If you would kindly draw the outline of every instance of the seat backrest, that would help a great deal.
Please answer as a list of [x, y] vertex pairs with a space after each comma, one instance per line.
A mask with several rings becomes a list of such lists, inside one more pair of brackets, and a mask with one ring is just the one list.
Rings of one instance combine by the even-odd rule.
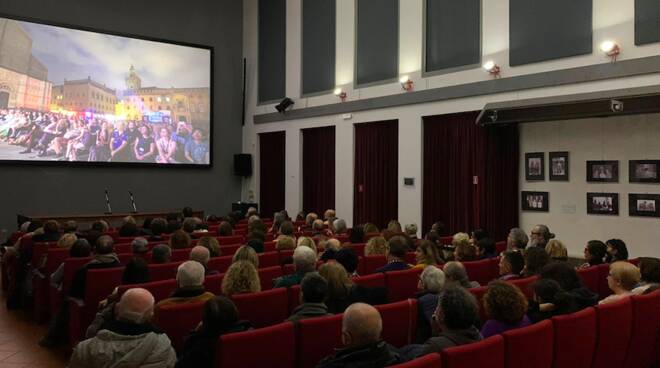
[[411, 343], [416, 336], [417, 320], [418, 313], [417, 308], [417, 300], [413, 299], [409, 299], [398, 302], [374, 306], [380, 313], [383, 323], [382, 338], [389, 343], [397, 347], [401, 347]]
[[301, 286], [299, 285], [294, 285], [288, 288], [287, 287], [288, 303], [289, 315], [291, 315], [294, 309], [300, 304], [301, 290]]
[[227, 334], [220, 337], [216, 351], [215, 368], [254, 367], [290, 368], [295, 366], [295, 340], [294, 327], [291, 322], [285, 322], [274, 326], [237, 333]]
[[133, 251], [131, 243], [121, 243], [117, 244], [113, 244], [114, 252], [118, 254], [121, 253], [132, 253]]
[[479, 313], [480, 321], [482, 322], [486, 322], [488, 318], [484, 307], [483, 298], [489, 287], [485, 286], [480, 287], [468, 289], [469, 292], [473, 295], [474, 295], [476, 300], [479, 307]]
[[63, 263], [65, 259], [69, 257], [69, 249], [61, 248], [49, 248], [47, 252], [47, 260], [44, 268], [42, 273], [47, 276], [54, 272], [59, 266], [59, 265]]
[[173, 249], [171, 252], [171, 261], [174, 262], [181, 262], [189, 260], [190, 252], [191, 252], [191, 248], [186, 248], [182, 249]]
[[120, 285], [118, 288], [118, 295], [121, 296], [127, 290], [131, 288], [143, 288], [151, 292], [154, 297], [156, 303], [160, 301], [169, 297], [174, 291], [177, 287], [176, 279], [166, 279], [168, 280], [151, 281], [153, 282], [139, 284], [129, 285]]
[[496, 242], [495, 247], [497, 256], [498, 255], [507, 250], [507, 242], [505, 241], [498, 241], [500, 242]]
[[104, 299], [113, 292], [114, 288], [121, 284], [124, 267], [112, 267], [114, 268], [95, 269], [91, 269], [87, 271], [85, 287], [85, 304], [93, 308], [97, 307], [99, 302]]
[[176, 277], [177, 269], [182, 262], [168, 262], [170, 263], [154, 264], [150, 264], [148, 265], [150, 277], [150, 281], [155, 281], [172, 279]]
[[221, 236], [217, 237], [218, 241], [220, 245], [225, 245], [240, 244], [244, 243], [244, 237], [241, 235], [236, 235], [232, 236]]
[[377, 269], [387, 264], [387, 258], [383, 255], [375, 255], [371, 256], [364, 256], [364, 275], [372, 274], [376, 272]]
[[228, 269], [232, 262], [233, 256], [227, 255], [228, 256], [215, 257], [210, 259], [207, 266], [209, 270], [217, 271], [221, 273], [225, 273]]
[[261, 286], [261, 290], [263, 291], [272, 289], [273, 285], [273, 279], [283, 276], [282, 267], [278, 266], [272, 266], [274, 267], [259, 268], [258, 270]]
[[382, 236], [382, 234], [377, 232], [373, 232], [375, 233], [369, 233], [365, 234], [363, 239], [364, 239], [365, 242], [368, 242], [371, 238], [376, 237]]
[[279, 257], [279, 256], [278, 252], [274, 251], [270, 252], [266, 252], [258, 254], [259, 262], [259, 266], [260, 268], [264, 268], [276, 266], [280, 266]]
[[441, 368], [442, 360], [440, 354], [436, 353], [431, 353], [405, 363], [395, 365], [389, 367], [394, 368]]
[[285, 261], [289, 260], [289, 263], [291, 259], [292, 259], [294, 251], [292, 250], [280, 250], [279, 252], [278, 250], [279, 258], [279, 264], [281, 265], [285, 264]]
[[255, 328], [270, 326], [280, 323], [289, 317], [288, 300], [287, 290], [284, 287], [255, 293], [233, 295], [232, 298], [239, 312], [239, 318], [249, 320]]
[[603, 304], [596, 307], [597, 325], [598, 330], [597, 343], [592, 364], [592, 368], [610, 368], [623, 367], [625, 362], [628, 344], [630, 340], [632, 327], [632, 303], [629, 297], [616, 302]]
[[297, 327], [296, 344], [298, 368], [312, 368], [316, 366], [322, 358], [332, 354], [335, 348], [340, 348], [342, 345], [341, 337], [342, 329], [342, 314], [332, 316], [304, 319], [299, 321]]
[[267, 252], [276, 251], [276, 242], [274, 241], [270, 241], [268, 242], [264, 242], [264, 252]]
[[508, 368], [524, 368], [528, 367], [543, 368], [552, 368], [553, 344], [553, 326], [551, 320], [545, 320], [523, 328], [510, 330], [503, 333], [505, 349], [505, 366]]
[[355, 244], [351, 244], [350, 248], [352, 248], [359, 257], [362, 256], [364, 256], [364, 248], [366, 247], [366, 243], [359, 243]]
[[87, 263], [93, 259], [90, 257], [86, 257], [82, 258], [66, 258], [64, 262], [63, 281], [63, 290], [68, 290], [70, 287], [74, 276], [77, 270]]
[[406, 270], [385, 272], [387, 292], [388, 290], [388, 300], [391, 302], [399, 301], [414, 297], [414, 296], [418, 289], [417, 287], [419, 279], [419, 277], [423, 270], [422, 268], [414, 268]]
[[596, 331], [596, 314], [594, 308], [588, 307], [578, 312], [566, 315], [557, 316], [552, 318], [554, 330], [554, 340], [553, 367], [557, 368], [590, 367], [595, 349], [597, 332]]
[[482, 285], [486, 285], [492, 280], [497, 277], [497, 270], [496, 266], [491, 259], [483, 259], [485, 260], [462, 262], [465, 267], [468, 277], [472, 281], [476, 281]]
[[170, 304], [155, 308], [153, 321], [154, 325], [158, 327], [167, 334], [172, 343], [172, 347], [178, 352], [182, 350], [185, 337], [197, 326], [202, 319], [205, 302], [196, 302], [194, 303]]
[[220, 248], [222, 257], [223, 256], [233, 256], [236, 252], [242, 245], [243, 244], [231, 244], [229, 245], [221, 245]]
[[475, 343], [448, 348], [442, 351], [442, 368], [482, 367], [495, 368], [505, 368], [504, 349], [504, 343], [502, 335], [495, 335]]
[[599, 299], [603, 299], [612, 294], [612, 292], [608, 285], [607, 278], [609, 274], [609, 264], [601, 264], [597, 266], [599, 275], [598, 276], [598, 280], [599, 284], [598, 289]]
[[416, 261], [416, 257], [415, 252], [406, 252], [405, 256], [404, 258], [406, 263], [411, 264], [413, 265], [417, 263]]
[[[628, 349], [625, 367], [635, 368], [642, 367], [650, 367], [652, 360], [660, 358], [656, 355], [654, 358], [654, 349], [660, 349], [660, 341], [657, 336], [660, 332], [660, 291], [656, 291], [645, 295], [636, 295], [631, 297], [632, 307], [632, 333]], [[660, 350], [656, 350], [655, 353], [660, 355]]]
[[136, 255], [132, 253], [118, 253], [117, 256], [119, 260], [120, 263], [125, 265], [126, 264], [132, 259], [136, 257]]
[[221, 272], [221, 274], [210, 275], [205, 277], [204, 285], [206, 291], [213, 293], [217, 295], [222, 295], [222, 281], [225, 274]]
[[355, 284], [371, 288], [376, 287], [386, 287], [386, 278], [384, 273], [376, 273], [370, 275], [354, 277], [352, 280]]
[[349, 236], [346, 234], [337, 234], [332, 237], [336, 239], [342, 244], [345, 243], [349, 241]]
[[600, 276], [599, 270], [597, 266], [593, 266], [591, 267], [578, 269], [577, 272], [580, 277], [582, 282], [588, 289], [597, 294], [599, 293], [599, 285], [600, 287], [599, 278], [599, 274]]
[[532, 299], [534, 294], [534, 289], [533, 291], [532, 285], [540, 278], [537, 276], [533, 276], [525, 278], [506, 281], [511, 284], [516, 285], [523, 293], [528, 299]]

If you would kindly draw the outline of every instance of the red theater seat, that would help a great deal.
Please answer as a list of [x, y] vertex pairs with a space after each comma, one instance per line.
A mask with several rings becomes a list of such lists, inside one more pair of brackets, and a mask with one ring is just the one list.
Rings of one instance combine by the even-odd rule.
[[590, 307], [575, 313], [552, 318], [554, 329], [554, 337], [553, 368], [559, 368], [590, 367], [595, 349], [597, 332], [596, 329], [596, 314], [594, 308]]
[[348, 242], [349, 242], [349, 238], [347, 234], [338, 234], [333, 237], [338, 240], [341, 244]]
[[121, 243], [119, 244], [114, 244], [113, 248], [115, 253], [119, 254], [122, 253], [133, 253], [133, 251], [131, 243]]
[[352, 279], [355, 284], [371, 288], [376, 287], [386, 287], [386, 281], [385, 274], [381, 273], [374, 274], [363, 276], [359, 276]]
[[295, 366], [295, 341], [294, 328], [291, 321], [274, 326], [237, 333], [227, 334], [220, 337], [216, 351], [215, 367], [220, 368], [255, 367], [284, 368], [290, 368]]
[[583, 285], [593, 292], [599, 294], [599, 284], [600, 286], [599, 278], [600, 274], [597, 266], [594, 266], [586, 268], [578, 269], [577, 272], [580, 277]]
[[509, 283], [517, 286], [529, 300], [533, 298], [534, 292], [532, 286], [539, 279], [538, 275], [525, 278], [506, 281]]
[[496, 258], [488, 259], [477, 261], [463, 262], [467, 273], [470, 280], [480, 282], [478, 283], [482, 285], [486, 285], [493, 279], [497, 278], [498, 274], [497, 262], [500, 261]]
[[278, 252], [274, 251], [272, 252], [267, 252], [258, 254], [259, 262], [259, 266], [260, 268], [264, 268], [276, 266], [280, 267]]
[[383, 339], [394, 346], [399, 347], [412, 343], [416, 335], [417, 317], [417, 301], [414, 299], [408, 299], [400, 302], [374, 306], [381, 314], [383, 325], [382, 335]]
[[609, 264], [602, 264], [597, 266], [599, 275], [598, 276], [598, 280], [599, 284], [598, 288], [598, 292], [600, 299], [606, 298], [608, 296], [612, 294], [612, 292], [608, 285], [607, 278], [609, 274]]
[[148, 265], [150, 277], [150, 281], [155, 281], [172, 279], [176, 277], [177, 269], [182, 262], [169, 262], [171, 263], [155, 264], [150, 264]]
[[167, 334], [172, 343], [172, 347], [179, 353], [183, 347], [184, 339], [199, 323], [202, 319], [203, 311], [205, 302], [197, 302], [195, 303], [171, 304], [162, 306], [155, 309], [153, 323]]
[[154, 281], [147, 283], [131, 285], [122, 285], [118, 287], [118, 293], [121, 297], [126, 290], [133, 288], [143, 288], [151, 292], [154, 297], [156, 303], [160, 301], [169, 297], [174, 291], [177, 287], [176, 279], [168, 279], [166, 280]]
[[183, 262], [189, 260], [190, 252], [192, 248], [185, 248], [183, 249], [173, 249], [171, 252], [171, 261], [174, 262]]
[[419, 268], [413, 268], [408, 270], [386, 272], [385, 274], [388, 293], [388, 300], [391, 302], [399, 301], [414, 297], [416, 292], [420, 274], [422, 273], [423, 269]]
[[274, 279], [282, 276], [283, 274], [282, 268], [279, 266], [273, 266], [275, 267], [259, 268], [258, 270], [262, 292], [263, 291], [272, 289], [273, 285], [273, 281]]
[[475, 298], [479, 307], [479, 314], [481, 322], [483, 322], [487, 321], [488, 317], [485, 311], [485, 309], [483, 303], [483, 297], [488, 289], [487, 285], [481, 287], [468, 289], [468, 290]]
[[553, 326], [551, 320], [545, 320], [530, 326], [522, 328], [507, 331], [502, 334], [505, 345], [505, 359], [507, 368], [527, 368], [531, 367], [538, 368], [551, 368], [552, 364], [553, 350]]
[[335, 348], [340, 348], [342, 345], [341, 337], [342, 325], [342, 314], [331, 316], [299, 320], [297, 328], [296, 344], [298, 368], [312, 368], [316, 366], [322, 358], [334, 353]]
[[445, 349], [442, 353], [442, 368], [448, 368], [486, 367], [491, 368], [504, 368], [504, 344], [502, 335], [495, 335], [481, 341], [465, 345]]
[[291, 315], [294, 309], [301, 303], [300, 298], [301, 296], [300, 285], [294, 285], [288, 288], [287, 287], [288, 303], [289, 315]]
[[239, 312], [239, 318], [249, 320], [255, 328], [270, 326], [281, 322], [285, 320], [289, 317], [288, 308], [288, 297], [286, 288], [278, 288], [270, 290], [254, 293], [233, 295], [232, 298]]
[[617, 302], [600, 305], [596, 306], [596, 313], [598, 333], [597, 343], [593, 359], [592, 368], [615, 368], [624, 366], [627, 350], [623, 347], [627, 347], [631, 337], [632, 321], [632, 304], [630, 298], [626, 298]]
[[364, 275], [371, 274], [375, 273], [377, 269], [387, 264], [387, 258], [383, 255], [376, 255], [372, 256], [364, 256]]
[[376, 237], [382, 236], [382, 234], [380, 233], [368, 233], [364, 235], [364, 242], [368, 242], [371, 238]]
[[499, 255], [503, 252], [507, 250], [507, 242], [505, 241], [500, 241], [495, 244], [496, 252], [497, 255]]
[[239, 235], [234, 235], [236, 236], [223, 236], [217, 237], [218, 241], [221, 246], [224, 245], [240, 244], [244, 243], [244, 239], [243, 236]]
[[215, 257], [210, 259], [207, 266], [209, 270], [217, 271], [224, 274], [232, 263], [233, 256], [222, 256], [220, 257]]
[[279, 258], [279, 263], [280, 265], [284, 265], [286, 261], [292, 262], [291, 261], [294, 251], [292, 250], [280, 250], [279, 252], [278, 250]]
[[222, 257], [223, 256], [233, 256], [236, 252], [242, 245], [243, 244], [232, 244], [230, 245], [221, 245], [220, 248]]
[[218, 274], [207, 276], [205, 278], [204, 284], [206, 292], [207, 291], [213, 293], [217, 295], [221, 295], [222, 293], [222, 288], [221, 290], [222, 282], [223, 278], [225, 274], [223, 272], [222, 274]]
[[632, 326], [632, 334], [628, 349], [625, 368], [633, 368], [650, 367], [654, 359], [658, 361], [660, 357], [660, 291], [656, 291], [650, 294], [635, 296], [631, 297], [633, 311]]
[[276, 251], [276, 242], [272, 241], [268, 242], [264, 242], [264, 252], [267, 252]]
[[39, 324], [40, 323], [47, 321], [52, 313], [53, 314], [57, 312], [56, 310], [51, 310], [50, 294], [49, 285], [50, 276], [64, 261], [69, 255], [69, 250], [61, 248], [49, 248], [46, 255], [47, 256], [45, 265], [41, 268], [37, 269], [33, 278], [34, 296], [34, 310], [35, 318]]
[[364, 256], [364, 248], [366, 247], [366, 243], [359, 243], [355, 244], [351, 244], [350, 248], [352, 248], [359, 257], [362, 256]]
[[441, 368], [442, 361], [441, 356], [437, 353], [432, 353], [408, 362], [396, 365], [389, 367], [396, 368]]

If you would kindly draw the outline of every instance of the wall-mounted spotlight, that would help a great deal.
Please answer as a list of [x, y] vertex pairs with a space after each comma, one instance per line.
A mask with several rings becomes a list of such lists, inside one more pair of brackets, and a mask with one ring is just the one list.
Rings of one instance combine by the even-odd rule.
[[611, 62], [616, 62], [617, 58], [621, 51], [619, 45], [618, 46], [615, 42], [608, 40], [603, 42], [602, 42], [600, 46], [601, 51], [611, 58]]
[[492, 76], [495, 78], [499, 78], [500, 76], [500, 68], [494, 61], [490, 60], [483, 64], [483, 68]]
[[287, 97], [285, 97], [279, 104], [275, 106], [276, 110], [280, 113], [283, 114], [288, 110], [292, 108], [294, 104], [293, 100]]
[[409, 76], [402, 76], [399, 81], [403, 90], [408, 91], [412, 91], [414, 82], [411, 80]]
[[346, 102], [345, 101], [347, 97], [347, 93], [340, 88], [336, 88], [334, 91], [334, 95], [338, 96], [341, 100], [342, 102]]

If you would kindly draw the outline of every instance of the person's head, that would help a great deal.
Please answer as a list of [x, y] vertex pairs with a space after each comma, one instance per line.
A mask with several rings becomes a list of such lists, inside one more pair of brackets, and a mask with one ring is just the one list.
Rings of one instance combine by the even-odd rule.
[[477, 256], [477, 248], [473, 246], [469, 243], [467, 239], [464, 241], [459, 242], [455, 245], [454, 254], [454, 260], [463, 262], [467, 261], [472, 261], [476, 260]]
[[405, 238], [401, 236], [394, 236], [389, 240], [387, 248], [386, 255], [389, 261], [397, 260], [403, 261], [407, 250], [407, 242]]
[[248, 241], [254, 240], [259, 241], [263, 244], [266, 240], [266, 233], [262, 231], [257, 230], [253, 230], [248, 233], [246, 239]]
[[166, 233], [168, 229], [168, 224], [166, 219], [159, 217], [154, 219], [153, 219], [150, 225], [151, 231], [154, 236], [160, 236], [161, 234]]
[[443, 263], [440, 253], [437, 246], [433, 243], [427, 240], [423, 240], [417, 247], [415, 253], [415, 257], [418, 264], [431, 265], [437, 265]]
[[583, 287], [581, 279], [574, 267], [567, 262], [555, 261], [549, 263], [541, 269], [540, 276], [541, 279], [551, 279], [558, 282], [562, 289], [569, 291]]
[[511, 284], [503, 281], [496, 280], [489, 283], [488, 288], [483, 298], [484, 307], [486, 312], [490, 319], [496, 320], [511, 325], [515, 325], [519, 323], [527, 312], [528, 306], [527, 299], [517, 286]]
[[345, 310], [342, 320], [342, 342], [347, 347], [356, 347], [371, 344], [380, 341], [382, 330], [382, 319], [377, 309], [370, 305], [362, 303], [354, 303]]
[[257, 215], [257, 209], [254, 207], [250, 207], [246, 212], [245, 218], [249, 218], [248, 219], [253, 216]]
[[560, 284], [554, 280], [550, 279], [540, 279], [533, 284], [534, 295], [534, 299], [538, 304], [550, 303], [554, 305], [555, 307], [560, 308], [568, 307], [572, 303], [573, 297], [568, 293], [562, 289]]
[[387, 226], [387, 230], [388, 230], [394, 233], [400, 233], [402, 232], [402, 228], [400, 223], [396, 220], [390, 220]]
[[318, 219], [312, 223], [312, 230], [319, 232], [323, 230], [324, 229], [324, 225], [322, 220]]
[[341, 243], [337, 239], [331, 238], [323, 242], [323, 248], [326, 250], [338, 251], [341, 247]]
[[367, 242], [364, 251], [365, 256], [374, 255], [385, 255], [387, 251], [387, 242], [384, 237], [380, 236], [370, 238]]
[[146, 239], [142, 237], [136, 237], [131, 243], [132, 252], [135, 254], [143, 254], [148, 252], [149, 251], [147, 238]]
[[312, 238], [304, 236], [302, 236], [297, 239], [297, 242], [296, 246], [306, 246], [312, 248], [316, 248], [316, 246], [314, 241]]
[[43, 229], [45, 234], [55, 234], [59, 233], [59, 225], [57, 221], [53, 220], [47, 220], [43, 225]]
[[539, 247], [530, 247], [524, 251], [525, 272], [525, 276], [530, 276], [538, 274], [543, 267], [551, 261], [549, 254], [543, 248]]
[[350, 231], [349, 236], [349, 240], [352, 244], [356, 244], [363, 243], [364, 239], [364, 229], [362, 225], [360, 225], [353, 227]]
[[104, 233], [108, 231], [109, 228], [108, 223], [102, 220], [98, 220], [100, 221], [96, 221], [92, 224], [91, 229], [99, 232]]
[[136, 225], [137, 225], [135, 218], [131, 216], [127, 216], [122, 219], [122, 226], [129, 224]]
[[335, 219], [333, 223], [333, 227], [336, 234], [343, 234], [347, 232], [347, 228], [346, 221], [342, 219]]
[[219, 336], [231, 330], [239, 318], [238, 311], [234, 303], [231, 299], [224, 296], [216, 296], [206, 301], [204, 308], [202, 319], [202, 327], [206, 333], [215, 336]]
[[322, 303], [325, 301], [328, 291], [328, 283], [325, 278], [316, 272], [310, 272], [304, 276], [302, 280], [300, 285], [301, 291], [301, 298], [303, 303]]
[[305, 220], [306, 225], [311, 227], [314, 221], [318, 219], [318, 215], [315, 213], [311, 212], [306, 215]]
[[142, 136], [146, 138], [149, 137], [149, 128], [145, 125], [141, 126], [140, 125], [139, 131]]
[[233, 234], [233, 229], [231, 225], [228, 221], [223, 221], [219, 224], [218, 229], [218, 235], [221, 236], [232, 236]]
[[602, 264], [607, 253], [607, 247], [602, 241], [598, 240], [589, 240], [584, 250], [584, 254], [585, 260], [589, 265], [595, 265]]
[[190, 253], [190, 260], [199, 262], [202, 266], [206, 267], [207, 266], [210, 259], [210, 253], [208, 249], [202, 246], [198, 245], [194, 247], [193, 247]]
[[609, 264], [610, 263], [615, 261], [628, 260], [628, 252], [627, 247], [624, 241], [620, 239], [611, 239], [606, 241], [606, 249], [607, 253], [606, 257]]
[[640, 257], [640, 261], [639, 266], [641, 275], [641, 279], [643, 282], [651, 284], [660, 283], [660, 259], [651, 257]]
[[75, 241], [69, 249], [69, 256], [73, 258], [81, 258], [90, 256], [92, 250], [90, 245], [88, 241], [84, 238], [80, 238]]
[[529, 241], [529, 239], [525, 231], [519, 228], [512, 228], [509, 233], [507, 239], [507, 250], [516, 250], [516, 249], [520, 250], [525, 249]]
[[114, 249], [114, 243], [113, 238], [107, 235], [102, 235], [104, 236], [99, 237], [96, 242], [95, 249], [96, 254], [103, 255], [113, 253]]
[[327, 220], [331, 218], [332, 218], [336, 217], [336, 213], [334, 209], [327, 209], [324, 213], [324, 219]]
[[189, 234], [194, 232], [197, 228], [198, 226], [201, 222], [200, 220], [194, 217], [186, 217], [183, 222], [182, 225], [182, 230]]
[[452, 330], [463, 330], [474, 326], [478, 318], [478, 314], [479, 310], [477, 302], [474, 296], [469, 292], [463, 288], [456, 285], [448, 285], [439, 297], [438, 302], [432, 318], [441, 330], [447, 329]]
[[567, 260], [568, 256], [567, 248], [565, 246], [560, 240], [554, 239], [547, 243], [545, 250], [548, 255], [554, 260]]
[[353, 274], [356, 270], [359, 262], [359, 258], [356, 252], [352, 248], [348, 247], [344, 247], [339, 250], [335, 255], [335, 261], [342, 265], [346, 270], [349, 274]]
[[327, 296], [329, 300], [342, 299], [347, 297], [353, 284], [346, 269], [342, 265], [337, 262], [327, 262], [320, 266], [318, 272], [328, 283], [328, 291]]
[[483, 257], [490, 256], [494, 256], [496, 253], [496, 247], [495, 242], [491, 239], [487, 237], [484, 237], [477, 240], [476, 241], [475, 245], [477, 249], [479, 255]]
[[280, 225], [279, 230], [279, 234], [291, 237], [295, 236], [294, 235], [294, 227], [292, 222], [287, 220]]
[[122, 295], [119, 301], [115, 306], [115, 314], [117, 320], [135, 324], [144, 324], [150, 322], [153, 315], [154, 304], [155, 300], [152, 294], [148, 290], [141, 288], [131, 288]]
[[176, 230], [171, 236], [169, 240], [170, 247], [173, 249], [182, 249], [191, 247], [192, 240], [189, 234], [182, 230]]
[[499, 265], [499, 275], [506, 275], [510, 274], [519, 275], [522, 271], [525, 265], [525, 261], [523, 256], [520, 251], [506, 251], [501, 254]]
[[203, 137], [203, 134], [201, 130], [196, 128], [197, 129], [194, 129], [192, 134], [192, 138], [197, 142], [201, 141]]
[[467, 272], [464, 266], [461, 262], [456, 261], [452, 261], [446, 263], [443, 268], [443, 272], [445, 273], [446, 283], [456, 284], [464, 288], [469, 288], [471, 287]]
[[473, 245], [478, 245], [477, 244], [481, 239], [488, 238], [488, 236], [487, 232], [483, 229], [473, 229], [470, 235], [470, 241], [471, 241]]
[[447, 234], [447, 230], [445, 225], [444, 222], [440, 221], [438, 221], [432, 224], [431, 231], [432, 231], [436, 232], [439, 236], [443, 236]]
[[150, 277], [148, 265], [146, 261], [142, 258], [134, 257], [127, 263], [124, 269], [122, 276], [122, 285], [133, 284], [138, 284], [145, 283], [150, 281]]
[[63, 226], [63, 231], [66, 233], [75, 233], [78, 229], [78, 225], [76, 221], [74, 220], [68, 220], [70, 221], [66, 221]]
[[295, 248], [296, 244], [295, 239], [290, 236], [284, 235], [277, 238], [276, 243], [276, 249], [279, 250], [291, 250]]
[[408, 223], [405, 227], [405, 233], [409, 236], [414, 238], [418, 236], [417, 235], [418, 229], [417, 224], [413, 223], [409, 224]]
[[641, 276], [639, 268], [629, 262], [623, 261], [617, 261], [609, 265], [610, 267], [609, 274], [607, 278], [609, 288], [616, 294], [619, 294], [630, 291], [640, 282]]
[[73, 233], [64, 233], [60, 238], [57, 243], [57, 247], [59, 248], [63, 248], [67, 249], [71, 247], [75, 242], [77, 240], [77, 236]]
[[193, 210], [191, 207], [187, 206], [183, 208], [182, 211], [183, 218], [193, 217]]
[[211, 257], [217, 257], [221, 255], [222, 254], [219, 242], [215, 237], [211, 236], [204, 236], [199, 239], [197, 245], [202, 246], [208, 249]]
[[363, 230], [365, 234], [368, 234], [379, 233], [380, 231], [376, 225], [372, 223], [365, 223], [363, 227]]
[[425, 267], [420, 276], [418, 284], [418, 289], [427, 291], [434, 294], [438, 294], [442, 291], [445, 284], [446, 277], [443, 271], [437, 267], [430, 265]]
[[530, 233], [530, 241], [532, 245], [537, 246], [545, 247], [548, 241], [555, 238], [555, 234], [551, 233], [547, 225], [540, 224], [533, 227]]
[[198, 262], [194, 261], [187, 261], [178, 266], [176, 276], [177, 284], [179, 288], [198, 288], [203, 286], [204, 279], [205, 273], [204, 267]]
[[261, 287], [258, 273], [253, 264], [247, 261], [238, 261], [231, 264], [222, 281], [221, 287], [223, 295], [230, 297], [235, 294], [248, 293], [253, 293], [261, 291]]
[[168, 245], [164, 244], [159, 244], [154, 246], [152, 250], [152, 262], [157, 264], [166, 263], [170, 262], [171, 258], [171, 249]]
[[257, 270], [259, 266], [259, 260], [258, 256], [256, 252], [252, 247], [246, 245], [242, 245], [244, 246], [239, 247], [237, 251], [233, 254], [232, 263], [235, 263], [241, 261], [246, 261], [252, 264]]
[[461, 232], [454, 234], [452, 238], [452, 244], [454, 247], [458, 247], [459, 245], [463, 245], [468, 244], [469, 246], [470, 237], [467, 233]]
[[293, 257], [293, 261], [296, 271], [296, 272], [303, 273], [314, 272], [316, 265], [316, 253], [311, 249], [307, 247], [298, 247], [294, 250]]

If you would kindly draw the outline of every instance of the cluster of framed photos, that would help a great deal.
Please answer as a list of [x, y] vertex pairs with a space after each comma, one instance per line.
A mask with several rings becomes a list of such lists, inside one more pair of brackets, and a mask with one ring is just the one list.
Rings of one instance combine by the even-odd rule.
[[[660, 183], [660, 160], [629, 160], [629, 183]], [[586, 161], [586, 182], [619, 183], [619, 161]], [[637, 194], [629, 193], [629, 216], [660, 217], [660, 194]], [[587, 193], [587, 213], [599, 215], [619, 215], [619, 193]], [[569, 181], [569, 152], [549, 152], [549, 181]], [[545, 156], [543, 152], [525, 153], [525, 176], [527, 181], [545, 181]], [[523, 191], [521, 198], [522, 209], [526, 211], [549, 212], [549, 192], [529, 191]]]

